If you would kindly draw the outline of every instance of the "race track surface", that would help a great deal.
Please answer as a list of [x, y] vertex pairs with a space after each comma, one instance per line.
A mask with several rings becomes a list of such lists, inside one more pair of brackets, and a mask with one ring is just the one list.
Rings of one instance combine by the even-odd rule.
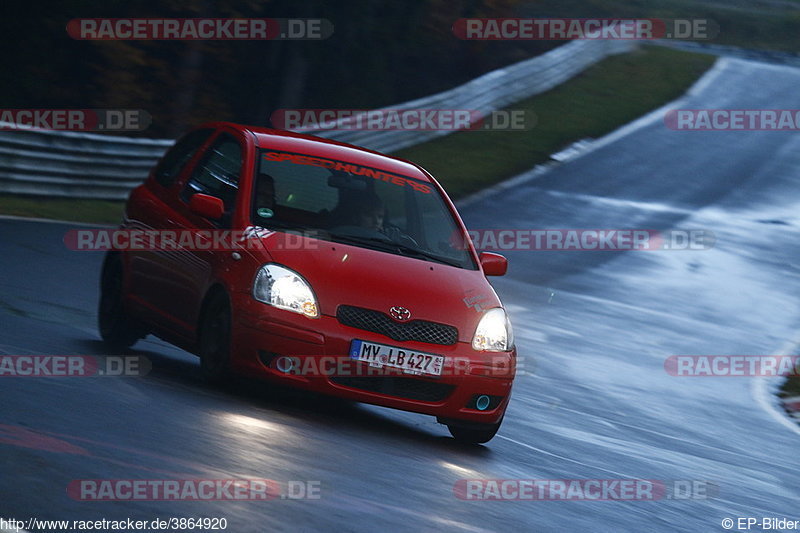
[[[781, 517], [798, 519], [800, 432], [772, 410], [777, 379], [672, 377], [663, 364], [670, 355], [797, 353], [800, 313], [800, 139], [795, 132], [678, 132], [666, 128], [659, 112], [603, 142], [594, 150], [531, 181], [491, 194], [461, 210], [469, 228], [711, 230], [717, 238], [713, 248], [695, 251], [599, 252], [511, 251], [509, 276], [491, 279], [512, 315], [522, 367], [503, 429], [487, 446], [459, 447], [432, 418], [332, 400], [244, 381], [229, 389], [212, 389], [201, 382], [197, 359], [150, 336], [133, 349], [153, 361], [152, 373], [142, 378], [0, 378], [0, 517], [82, 520], [136, 518], [225, 517], [233, 533], [272, 531], [720, 531], [725, 517]], [[95, 310], [102, 253], [68, 251], [61, 240], [70, 225], [3, 219], [0, 226], [0, 354], [108, 354], [95, 331]], [[257, 502], [78, 502], [65, 489], [75, 479], [161, 479], [165, 478], [306, 480], [320, 482], [320, 499]], [[710, 498], [645, 501], [463, 501], [453, 494], [457, 480], [481, 478], [706, 480], [719, 489]], [[670, 107], [800, 109], [800, 69], [723, 59], [686, 98]]]

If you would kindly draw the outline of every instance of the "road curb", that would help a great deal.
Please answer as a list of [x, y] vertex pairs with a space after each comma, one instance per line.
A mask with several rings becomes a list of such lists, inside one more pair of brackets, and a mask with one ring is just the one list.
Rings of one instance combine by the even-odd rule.
[[781, 399], [782, 406], [788, 415], [800, 423], [800, 396], [794, 396], [792, 397], [786, 397]]
[[[799, 435], [800, 435], [800, 415], [800, 411], [790, 413], [785, 406], [784, 399], [779, 397], [780, 385], [773, 383], [775, 378], [761, 377], [753, 380], [751, 387], [751, 394], [757, 405], [759, 406], [777, 422]], [[793, 355], [800, 347], [800, 338], [788, 342], [780, 349], [776, 355], [781, 356]], [[769, 385], [770, 381], [773, 385]]]

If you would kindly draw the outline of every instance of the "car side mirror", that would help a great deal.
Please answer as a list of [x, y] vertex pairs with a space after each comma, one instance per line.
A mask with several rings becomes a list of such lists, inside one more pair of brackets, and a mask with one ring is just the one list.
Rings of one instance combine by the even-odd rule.
[[484, 273], [487, 276], [502, 276], [506, 274], [508, 266], [508, 260], [502, 255], [489, 252], [481, 252], [479, 255], [479, 260]]
[[224, 214], [224, 204], [222, 200], [216, 197], [200, 193], [195, 193], [190, 199], [189, 204], [189, 208], [191, 212], [200, 216], [213, 220], [218, 220], [222, 218]]

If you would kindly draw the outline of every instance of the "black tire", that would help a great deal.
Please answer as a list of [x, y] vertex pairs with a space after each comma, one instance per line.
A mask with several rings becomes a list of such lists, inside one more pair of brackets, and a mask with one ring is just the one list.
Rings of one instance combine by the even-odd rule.
[[141, 326], [129, 316], [125, 309], [122, 299], [123, 271], [119, 254], [111, 253], [106, 256], [101, 274], [100, 289], [100, 295], [98, 307], [98, 328], [101, 337], [106, 344], [115, 349], [128, 349], [146, 334]]
[[202, 375], [205, 381], [210, 384], [223, 384], [230, 376], [230, 370], [229, 366], [231, 339], [231, 313], [228, 298], [222, 293], [218, 293], [212, 296], [205, 307], [200, 324], [200, 329], [198, 337], [198, 354], [200, 358]]
[[502, 423], [502, 417], [499, 422], [491, 425], [477, 426], [473, 426], [454, 424], [447, 425], [449, 431], [455, 440], [461, 443], [468, 444], [482, 444], [490, 441], [497, 433]]

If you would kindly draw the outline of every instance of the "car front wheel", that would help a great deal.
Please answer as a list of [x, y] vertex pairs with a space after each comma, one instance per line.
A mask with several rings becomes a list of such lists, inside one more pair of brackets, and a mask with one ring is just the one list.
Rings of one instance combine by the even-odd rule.
[[489, 425], [467, 425], [456, 423], [449, 423], [447, 426], [449, 431], [455, 440], [461, 443], [470, 444], [482, 444], [491, 440], [497, 433], [502, 423], [502, 417], [498, 423]]
[[199, 354], [201, 362], [201, 370], [203, 377], [208, 383], [217, 384], [224, 382], [229, 375], [229, 361], [231, 338], [231, 312], [227, 297], [223, 293], [218, 293], [211, 298], [206, 308], [201, 323], [201, 328], [199, 334]]

